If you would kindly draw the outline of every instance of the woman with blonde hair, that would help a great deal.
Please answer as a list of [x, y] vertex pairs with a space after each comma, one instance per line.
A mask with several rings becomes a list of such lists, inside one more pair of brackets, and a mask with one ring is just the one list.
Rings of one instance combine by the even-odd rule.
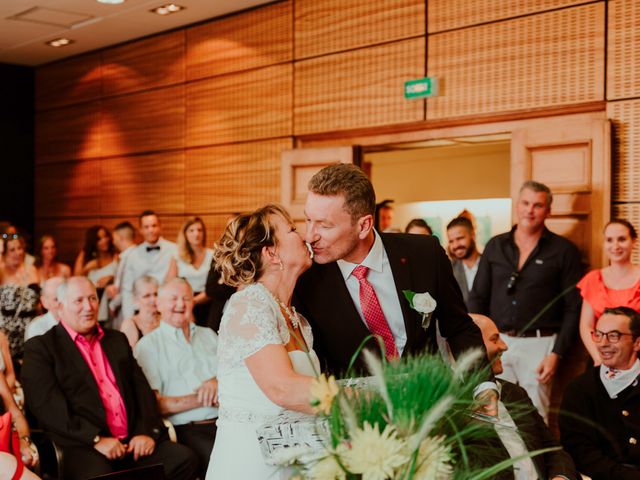
[[178, 253], [176, 257], [172, 259], [164, 282], [166, 282], [176, 277], [184, 278], [190, 285], [194, 293], [194, 305], [193, 314], [196, 324], [200, 326], [207, 326], [209, 304], [210, 300], [205, 291], [206, 282], [213, 258], [213, 250], [206, 247], [206, 229], [204, 223], [200, 217], [191, 217], [184, 223], [179, 232], [177, 240]]
[[[298, 233], [292, 219], [282, 206], [268, 205], [249, 214], [241, 215], [229, 224], [219, 242], [214, 246], [215, 268], [220, 272], [222, 281], [230, 286], [245, 287], [231, 296], [221, 322], [219, 333], [218, 356], [219, 413], [217, 434], [206, 479], [230, 478], [273, 479], [290, 478], [282, 467], [267, 465], [261, 453], [255, 429], [286, 409], [311, 413], [310, 388], [313, 377], [319, 373], [319, 361], [312, 348], [313, 338], [309, 324], [290, 304], [298, 277], [312, 265], [312, 252]], [[236, 452], [243, 452], [240, 459]]]
[[132, 349], [143, 336], [149, 333], [159, 326], [160, 320], [156, 305], [159, 287], [157, 280], [150, 276], [144, 275], [135, 280], [133, 287], [133, 292], [134, 302], [136, 306], [136, 313], [130, 318], [124, 320], [120, 329], [126, 336]]
[[603, 268], [590, 271], [578, 282], [577, 286], [583, 299], [580, 321], [580, 336], [595, 365], [599, 365], [602, 361], [592, 337], [598, 319], [606, 308], [621, 306], [629, 307], [640, 311], [640, 266], [634, 265], [631, 260], [631, 255], [637, 241], [638, 235], [633, 225], [625, 219], [613, 219], [604, 228], [604, 247], [605, 253], [609, 260], [609, 265]]

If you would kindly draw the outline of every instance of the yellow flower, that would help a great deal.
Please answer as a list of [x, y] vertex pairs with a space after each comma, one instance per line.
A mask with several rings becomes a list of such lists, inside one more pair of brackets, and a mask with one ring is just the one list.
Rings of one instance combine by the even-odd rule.
[[373, 428], [369, 423], [365, 422], [362, 429], [357, 429], [351, 436], [351, 448], [340, 455], [346, 467], [351, 473], [362, 474], [362, 480], [383, 480], [394, 477], [394, 470], [406, 463], [410, 459], [406, 452], [406, 445], [404, 441], [398, 438], [394, 426], [387, 425], [381, 434], [377, 423]]
[[346, 474], [339, 464], [334, 454], [332, 454], [319, 460], [310, 467], [308, 471], [308, 478], [311, 480], [346, 480]]
[[451, 446], [445, 444], [443, 435], [438, 437], [427, 437], [421, 442], [418, 453], [416, 465], [417, 468], [413, 478], [416, 480], [446, 480], [453, 477], [453, 468], [451, 464], [452, 459], [451, 454]]
[[316, 413], [323, 413], [326, 415], [330, 415], [333, 400], [340, 390], [333, 375], [327, 379], [324, 373], [317, 378], [313, 380], [310, 391], [311, 399], [311, 404]]

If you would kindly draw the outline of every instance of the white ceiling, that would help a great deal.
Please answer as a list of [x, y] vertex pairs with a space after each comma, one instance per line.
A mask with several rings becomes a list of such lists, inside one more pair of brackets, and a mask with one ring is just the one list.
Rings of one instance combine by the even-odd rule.
[[[154, 8], [168, 3], [172, 0], [127, 0], [121, 5], [100, 4], [95, 0], [0, 0], [0, 63], [8, 63], [34, 66], [160, 32], [176, 28], [266, 3], [273, 0], [174, 0], [172, 2], [187, 8], [177, 13], [161, 16], [148, 11]], [[53, 48], [44, 43], [60, 37], [66, 37], [76, 42], [65, 47]]]

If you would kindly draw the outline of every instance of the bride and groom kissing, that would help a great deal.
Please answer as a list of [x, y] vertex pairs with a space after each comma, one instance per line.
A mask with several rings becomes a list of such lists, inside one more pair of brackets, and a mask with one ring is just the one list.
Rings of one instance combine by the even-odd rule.
[[[435, 236], [378, 233], [374, 230], [375, 194], [371, 182], [358, 167], [346, 163], [327, 166], [311, 178], [305, 207], [306, 225], [305, 240], [300, 236], [289, 214], [280, 206], [268, 205], [232, 221], [214, 248], [215, 263], [223, 282], [239, 288], [229, 301], [219, 330], [218, 373], [220, 407], [217, 436], [206, 479], [221, 478], [257, 479], [276, 478], [286, 474], [278, 467], [265, 464], [255, 430], [285, 409], [312, 413], [309, 396], [312, 380], [322, 371], [344, 373], [353, 354], [364, 340], [372, 334], [381, 337], [387, 359], [436, 349], [436, 321], [423, 328], [422, 314], [412, 309], [402, 291], [428, 292], [436, 301], [434, 314], [454, 356], [472, 348], [484, 349], [481, 333], [468, 316], [448, 259]], [[238, 461], [236, 452], [242, 452], [242, 461]]]

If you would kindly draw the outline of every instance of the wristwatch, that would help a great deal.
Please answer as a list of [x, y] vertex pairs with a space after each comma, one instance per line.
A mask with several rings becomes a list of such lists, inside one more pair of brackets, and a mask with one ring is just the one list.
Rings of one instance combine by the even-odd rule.
[[100, 442], [101, 438], [99, 435], [96, 435], [93, 439], [93, 445], [95, 445]]

